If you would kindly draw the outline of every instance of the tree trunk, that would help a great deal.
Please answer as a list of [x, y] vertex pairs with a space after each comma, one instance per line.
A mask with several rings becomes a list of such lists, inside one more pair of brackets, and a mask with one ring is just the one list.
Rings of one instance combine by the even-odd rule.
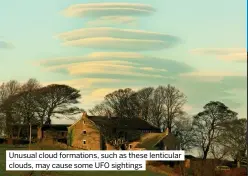
[[203, 160], [206, 160], [207, 158], [208, 150], [205, 150], [203, 153]]
[[206, 160], [207, 158], [208, 153], [210, 148], [210, 141], [207, 145], [206, 149], [204, 150], [203, 151], [203, 159]]

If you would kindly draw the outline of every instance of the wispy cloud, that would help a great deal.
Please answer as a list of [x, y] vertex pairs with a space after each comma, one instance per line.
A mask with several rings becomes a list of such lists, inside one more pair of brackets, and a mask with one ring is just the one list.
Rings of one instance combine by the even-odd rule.
[[210, 55], [215, 56], [219, 59], [227, 61], [240, 61], [242, 62], [247, 61], [247, 52], [245, 48], [199, 48], [201, 49], [197, 49], [191, 50], [191, 53], [201, 55]]
[[12, 43], [4, 41], [0, 41], [0, 49], [10, 49], [14, 48], [14, 45]]
[[124, 50], [134, 51], [147, 50], [152, 50], [170, 48], [175, 46], [180, 43], [180, 39], [174, 36], [161, 33], [145, 31], [141, 30], [123, 29], [107, 27], [101, 27], [97, 28], [84, 28], [60, 34], [57, 37], [61, 39], [64, 45], [71, 46], [77, 46], [89, 48], [104, 49], [119, 50], [123, 51]]
[[119, 16], [128, 16], [126, 15], [139, 16], [148, 15], [152, 14], [155, 10], [151, 5], [144, 4], [126, 3], [86, 3], [84, 4], [79, 4], [73, 5], [64, 10], [63, 14], [68, 17], [91, 17], [112, 16], [118, 15]]

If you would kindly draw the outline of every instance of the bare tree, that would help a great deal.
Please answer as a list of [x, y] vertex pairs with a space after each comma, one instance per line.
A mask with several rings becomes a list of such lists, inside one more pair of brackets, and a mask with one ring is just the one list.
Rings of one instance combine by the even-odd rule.
[[225, 129], [221, 135], [219, 139], [219, 143], [221, 143], [224, 148], [228, 151], [231, 156], [237, 163], [237, 167], [240, 167], [240, 164], [242, 160], [246, 160], [247, 163], [247, 157], [246, 153], [247, 151], [246, 134], [247, 128], [246, 130], [247, 119], [243, 119], [245, 118], [241, 119], [237, 119], [224, 123], [223, 125]]
[[226, 106], [222, 103], [217, 101], [212, 101], [203, 106], [204, 110], [193, 117], [193, 127], [194, 133], [193, 137], [195, 142], [195, 145], [201, 149], [203, 153], [203, 159], [206, 159], [210, 150], [216, 139], [220, 136], [224, 129], [223, 128], [223, 123], [233, 120], [237, 118], [237, 113], [231, 110]]
[[227, 147], [223, 145], [219, 142], [218, 143], [218, 139], [216, 139], [210, 147], [210, 151], [209, 149], [210, 154], [214, 157], [212, 158], [220, 160], [227, 159], [230, 155], [230, 149]]
[[150, 108], [154, 111], [151, 111], [151, 118], [152, 123], [158, 127], [167, 127], [169, 130], [169, 132], [172, 132], [173, 122], [176, 120], [174, 119], [184, 115], [183, 107], [186, 102], [186, 96], [181, 92], [173, 86], [169, 85], [165, 86], [167, 87], [161, 86], [157, 87], [154, 91], [153, 93], [153, 97], [151, 101], [151, 106]]
[[2, 132], [0, 133], [4, 133], [6, 135], [11, 135], [10, 132], [11, 132], [10, 127], [14, 117], [12, 115], [9, 108], [8, 108], [4, 105], [6, 100], [11, 96], [15, 95], [20, 92], [21, 84], [15, 80], [10, 80], [10, 81], [6, 83], [2, 83], [2, 85], [0, 85], [0, 121], [2, 122], [1, 126]]
[[175, 87], [170, 85], [169, 85], [164, 88], [161, 87], [161, 89], [164, 89], [163, 94], [164, 99], [165, 97], [165, 105], [164, 103], [165, 109], [165, 125], [169, 130], [169, 132], [171, 132], [173, 124], [174, 119], [183, 115], [184, 115], [183, 107], [186, 102], [186, 96]]
[[91, 109], [89, 111], [91, 115], [98, 116], [104, 116], [108, 114], [108, 112], [110, 116], [115, 116], [115, 115], [112, 109], [108, 106], [107, 106], [105, 102], [103, 102], [101, 103], [96, 105]]
[[164, 123], [164, 102], [163, 91], [164, 91], [163, 87], [158, 87], [158, 88], [154, 90], [152, 100], [151, 98], [149, 110], [150, 114], [150, 118], [149, 119], [150, 123], [159, 128], [163, 128], [162, 127]]
[[194, 141], [192, 137], [193, 133], [192, 123], [192, 119], [186, 116], [178, 118], [176, 118], [173, 126], [172, 133], [179, 139], [181, 147], [181, 149], [190, 151], [194, 146]]
[[150, 87], [148, 87], [137, 91], [136, 95], [136, 99], [138, 103], [138, 107], [140, 115], [144, 120], [148, 121], [150, 120], [150, 116], [151, 112], [149, 111], [152, 111], [152, 108], [150, 108], [152, 104], [152, 99], [154, 88]]
[[131, 89], [129, 88], [125, 88], [127, 89], [120, 89], [109, 94], [105, 96], [105, 100], [104, 101], [106, 104], [111, 110], [111, 111], [119, 117], [122, 118], [131, 118], [136, 116], [137, 118], [138, 114], [138, 110], [137, 112], [138, 107], [138, 103], [136, 100], [135, 92]]

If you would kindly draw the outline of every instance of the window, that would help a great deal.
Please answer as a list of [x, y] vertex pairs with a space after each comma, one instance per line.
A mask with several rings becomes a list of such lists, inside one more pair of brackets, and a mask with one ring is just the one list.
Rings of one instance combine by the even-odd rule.
[[130, 145], [129, 143], [129, 149], [133, 148], [132, 147], [131, 143]]
[[86, 144], [86, 140], [83, 140], [83, 144], [85, 145]]
[[85, 121], [83, 119], [83, 124], [85, 124]]
[[84, 130], [83, 132], [84, 136], [86, 134], [86, 130]]

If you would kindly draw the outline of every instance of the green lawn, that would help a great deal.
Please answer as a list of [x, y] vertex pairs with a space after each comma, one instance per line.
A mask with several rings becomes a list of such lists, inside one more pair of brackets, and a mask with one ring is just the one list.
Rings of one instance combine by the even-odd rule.
[[[106, 176], [104, 175], [111, 176], [165, 176], [165, 174], [159, 174], [147, 171], [59, 171], [45, 172], [35, 171], [32, 176]], [[0, 144], [0, 176], [29, 176], [28, 174], [31, 172], [9, 171], [5, 171], [6, 166], [5, 166], [6, 150], [15, 149], [13, 150], [26, 149], [26, 147], [18, 148], [13, 146]], [[51, 149], [53, 148], [49, 148], [43, 147], [45, 149]]]

